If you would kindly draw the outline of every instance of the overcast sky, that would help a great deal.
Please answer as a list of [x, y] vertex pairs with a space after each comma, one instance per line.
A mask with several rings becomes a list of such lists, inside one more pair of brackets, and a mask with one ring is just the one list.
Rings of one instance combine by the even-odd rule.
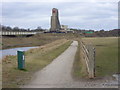
[[57, 8], [59, 11], [59, 19], [61, 24], [64, 25], [68, 25], [70, 29], [71, 28], [87, 29], [102, 30], [100, 29], [109, 30], [113, 29], [118, 28], [118, 0], [78, 0], [71, 0], [67, 1], [63, 0], [49, 0], [49, 2], [44, 0], [29, 0], [29, 2], [25, 0], [24, 1], [16, 0], [4, 0], [4, 2], [2, 2], [2, 13], [0, 17], [2, 17], [2, 25], [5, 25], [13, 27], [17, 26], [21, 28], [31, 28], [29, 29], [37, 28], [37, 26], [41, 26], [43, 28], [49, 29], [50, 27], [51, 12], [52, 8]]

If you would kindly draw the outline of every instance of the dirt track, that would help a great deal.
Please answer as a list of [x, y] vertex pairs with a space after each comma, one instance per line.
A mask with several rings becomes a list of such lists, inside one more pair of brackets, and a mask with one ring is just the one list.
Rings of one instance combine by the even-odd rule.
[[109, 85], [112, 83], [112, 84], [116, 84], [117, 82], [115, 80], [111, 79], [107, 80], [108, 79], [100, 80], [101, 79], [97, 80], [89, 80], [85, 81], [87, 80], [75, 81], [72, 77], [71, 72], [73, 64], [75, 54], [77, 50], [78, 43], [77, 41], [73, 41], [73, 42], [69, 48], [67, 50], [54, 60], [53, 61], [53, 62], [40, 71], [36, 72], [32, 79], [30, 83], [27, 84], [29, 85], [25, 85], [21, 87], [24, 88], [86, 88], [84, 87], [88, 88], [90, 87], [101, 88], [105, 88], [103, 87], [109, 88], [113, 87], [113, 88], [117, 86], [113, 85]]

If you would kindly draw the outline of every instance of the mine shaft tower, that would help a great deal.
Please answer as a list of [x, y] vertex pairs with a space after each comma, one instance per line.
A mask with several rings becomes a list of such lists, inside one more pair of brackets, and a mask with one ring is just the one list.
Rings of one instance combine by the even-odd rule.
[[52, 10], [51, 22], [51, 26], [50, 30], [51, 32], [55, 32], [60, 31], [60, 27], [61, 29], [60, 25], [61, 27], [59, 20], [58, 9], [54, 8]]

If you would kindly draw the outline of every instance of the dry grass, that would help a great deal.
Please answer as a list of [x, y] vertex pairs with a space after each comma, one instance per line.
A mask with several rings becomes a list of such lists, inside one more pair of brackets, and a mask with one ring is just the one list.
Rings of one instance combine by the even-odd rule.
[[82, 57], [83, 52], [82, 54], [81, 50], [80, 46], [81, 48], [80, 43], [81, 39], [77, 39], [78, 43], [79, 42], [77, 51], [75, 56], [75, 60], [73, 66], [73, 77], [78, 80], [79, 79], [88, 77], [87, 76], [87, 71], [85, 62], [83, 58]]
[[120, 73], [118, 71], [118, 38], [116, 37], [102, 37], [100, 38], [83, 38], [83, 40], [86, 44], [90, 44], [91, 43], [96, 49], [96, 76], [105, 76], [112, 75], [116, 73]]
[[6, 88], [15, 88], [28, 82], [31, 78], [33, 74], [37, 71], [41, 69], [50, 63], [51, 63], [51, 61], [59, 55], [70, 45], [71, 41], [64, 39], [60, 39], [62, 40], [57, 40], [49, 44], [47, 44], [43, 46], [39, 47], [41, 48], [32, 49], [26, 52], [25, 54], [26, 58], [25, 56], [26, 64], [26, 70], [18, 70], [17, 67], [17, 57], [15, 56], [7, 56], [3, 61], [3, 87]]
[[40, 46], [45, 44], [50, 43], [56, 40], [63, 39], [73, 39], [79, 36], [77, 34], [67, 33], [69, 34], [61, 33], [42, 33], [44, 34], [39, 34], [29, 37], [24, 37], [26, 36], [22, 37], [23, 36], [19, 37], [21, 36], [17, 37], [3, 37], [2, 40], [2, 47], [3, 45], [2, 49], [12, 48], [17, 47], [23, 47], [28, 46], [26, 47], [31, 46]]
[[[99, 77], [110, 76], [116, 73], [120, 73], [120, 71], [118, 71], [118, 38], [116, 37], [97, 37], [95, 38], [82, 38], [82, 42], [83, 40], [85, 44], [92, 44], [96, 49], [96, 58], [95, 56], [96, 62], [95, 62], [96, 64], [96, 76]], [[75, 57], [75, 61], [73, 67], [73, 68], [74, 73], [73, 71], [74, 77], [78, 78], [76, 79], [80, 78], [84, 78], [82, 77], [86, 78], [88, 77], [87, 74], [87, 70], [86, 65], [84, 59], [82, 59], [82, 53], [80, 49], [80, 42], [79, 45], [78, 50]], [[79, 42], [81, 41], [79, 40], [78, 40]]]

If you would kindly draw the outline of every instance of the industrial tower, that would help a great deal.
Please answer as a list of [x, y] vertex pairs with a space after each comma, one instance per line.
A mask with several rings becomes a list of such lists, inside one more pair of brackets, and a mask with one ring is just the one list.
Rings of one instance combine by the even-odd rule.
[[58, 9], [54, 8], [52, 10], [51, 22], [51, 26], [50, 30], [51, 32], [55, 32], [60, 31], [61, 26], [60, 25], [58, 12]]

